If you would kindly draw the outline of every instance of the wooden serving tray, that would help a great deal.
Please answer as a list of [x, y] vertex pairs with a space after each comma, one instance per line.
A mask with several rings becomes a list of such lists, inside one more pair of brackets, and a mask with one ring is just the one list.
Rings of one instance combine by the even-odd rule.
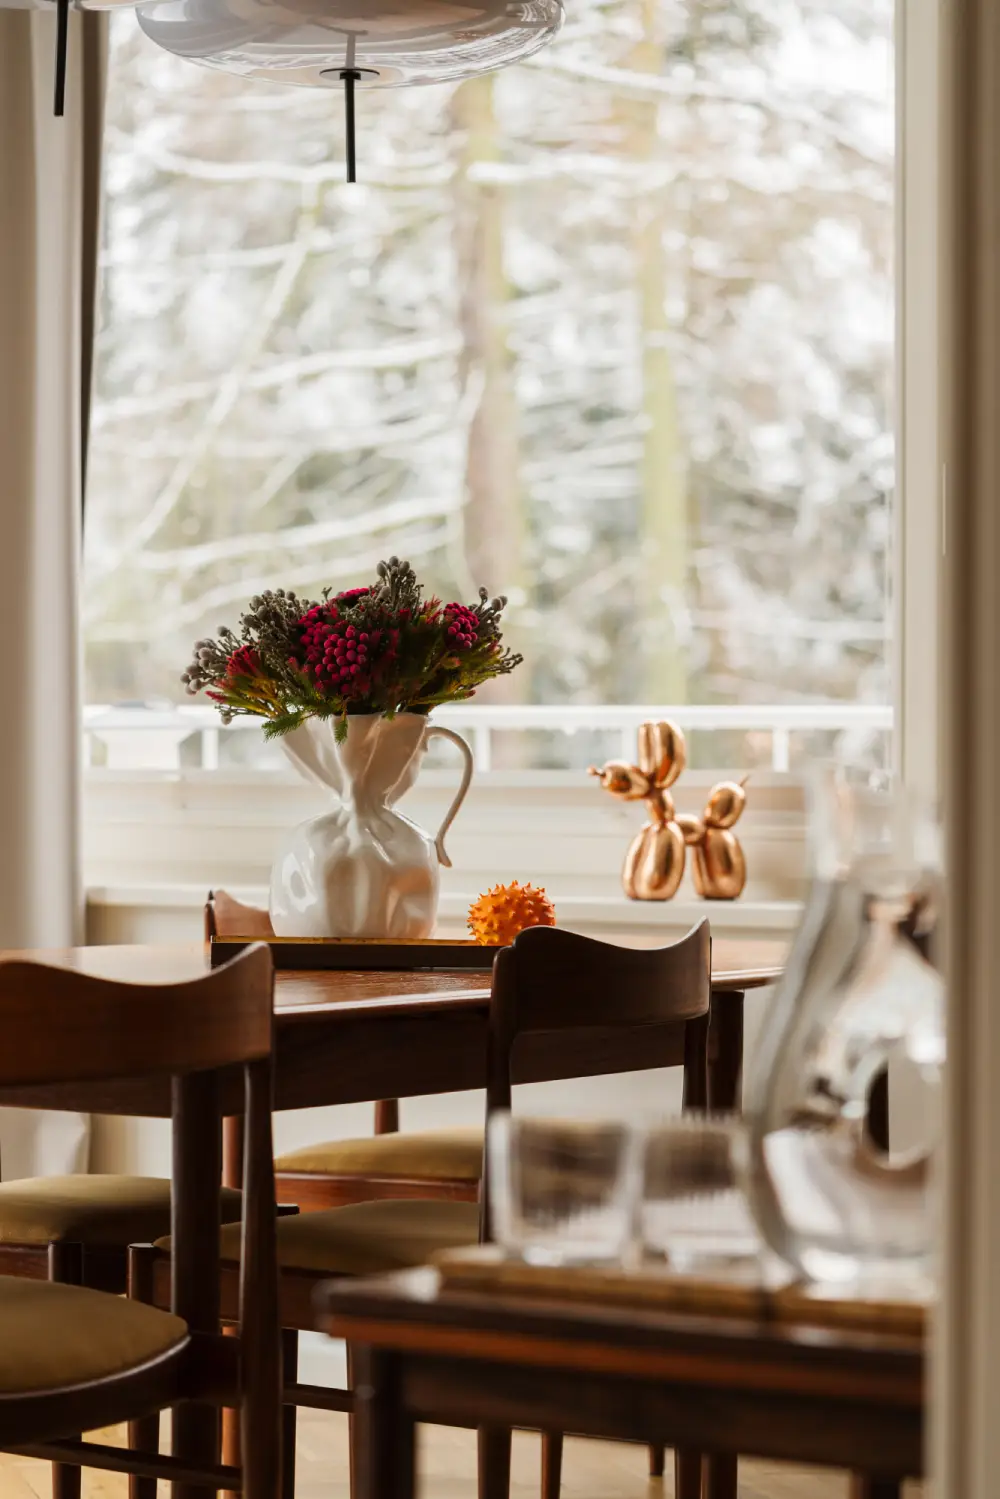
[[481, 1246], [442, 1253], [433, 1260], [447, 1289], [508, 1293], [586, 1305], [616, 1306], [689, 1315], [851, 1331], [918, 1337], [924, 1335], [927, 1307], [926, 1301], [865, 1299], [846, 1295], [836, 1287], [808, 1285], [795, 1281], [784, 1266], [765, 1271], [756, 1259], [738, 1263], [707, 1276], [673, 1272], [667, 1264], [647, 1264], [628, 1269], [620, 1267], [543, 1267], [508, 1258], [497, 1246]]
[[233, 936], [223, 938], [211, 937], [209, 944], [210, 967], [217, 968], [255, 942], [264, 941], [270, 947], [276, 971], [311, 971], [380, 970], [384, 971], [451, 970], [490, 971], [499, 947], [481, 945], [470, 939], [427, 939], [415, 940], [377, 939], [370, 940]]

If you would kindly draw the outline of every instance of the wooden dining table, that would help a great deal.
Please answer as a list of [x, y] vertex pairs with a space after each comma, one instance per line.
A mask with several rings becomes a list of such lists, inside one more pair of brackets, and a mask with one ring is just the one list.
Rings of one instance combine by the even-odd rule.
[[449, 1425], [522, 1427], [671, 1447], [687, 1446], [705, 1452], [705, 1499], [736, 1492], [731, 1464], [738, 1455], [850, 1470], [852, 1499], [900, 1499], [903, 1479], [922, 1475], [924, 1459], [925, 1350], [923, 1335], [775, 1324], [748, 1317], [702, 1315], [449, 1286], [426, 1269], [368, 1280], [331, 1283], [320, 1292], [320, 1324], [331, 1336], [349, 1341], [360, 1395], [355, 1418], [356, 1499], [415, 1499], [415, 1425], [420, 1422]]
[[[284, 1110], [476, 1089], [485, 1085], [490, 973], [463, 971], [278, 971], [275, 975], [275, 1109]], [[710, 1103], [731, 1102], [737, 1093], [742, 1054], [742, 1010], [745, 991], [773, 983], [781, 974], [787, 944], [768, 940], [719, 938], [712, 946], [712, 1022], [709, 1035]], [[683, 1037], [618, 1029], [534, 1037], [515, 1060], [515, 1082], [533, 1082], [679, 1064], [683, 1059]], [[203, 976], [209, 961], [203, 944], [97, 946], [0, 952], [0, 959], [27, 958], [129, 983], [174, 984]], [[91, 1113], [155, 1117], [170, 1116], [170, 1086], [155, 1080], [123, 1080], [40, 1088], [0, 1090], [0, 1104], [68, 1109]], [[219, 1103], [223, 1115], [238, 1115], [242, 1110], [241, 1081], [236, 1074], [224, 1083]]]

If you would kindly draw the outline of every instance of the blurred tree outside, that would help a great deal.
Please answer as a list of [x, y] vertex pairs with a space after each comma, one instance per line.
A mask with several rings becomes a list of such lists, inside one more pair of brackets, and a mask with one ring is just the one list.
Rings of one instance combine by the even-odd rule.
[[147, 42], [128, 13], [113, 16], [107, 123], [103, 267], [87, 518], [86, 664], [89, 701], [184, 700], [179, 678], [194, 639], [229, 622], [262, 586], [289, 586], [307, 595], [366, 581], [382, 555], [407, 555], [435, 591], [470, 598], [478, 584], [510, 594], [510, 633], [527, 664], [503, 685], [509, 702], [771, 702], [887, 701], [887, 564], [893, 477], [893, 0], [570, 0], [561, 37], [527, 64], [450, 87], [364, 92], [359, 99], [359, 187], [345, 185], [339, 95], [258, 83], [179, 61]]

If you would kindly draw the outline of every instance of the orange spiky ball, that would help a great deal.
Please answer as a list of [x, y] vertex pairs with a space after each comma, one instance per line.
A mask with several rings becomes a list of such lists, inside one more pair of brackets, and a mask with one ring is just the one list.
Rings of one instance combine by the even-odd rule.
[[508, 946], [519, 933], [531, 927], [556, 925], [556, 910], [543, 889], [529, 884], [521, 885], [516, 880], [508, 885], [498, 885], [480, 896], [470, 907], [467, 924], [472, 935], [480, 945]]

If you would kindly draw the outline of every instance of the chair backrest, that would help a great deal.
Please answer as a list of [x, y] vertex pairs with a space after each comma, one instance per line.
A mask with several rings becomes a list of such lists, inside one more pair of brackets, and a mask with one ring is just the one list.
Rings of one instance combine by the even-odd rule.
[[222, 889], [209, 892], [205, 907], [205, 939], [238, 937], [260, 939], [266, 939], [275, 936], [268, 910], [240, 902]]
[[[650, 1048], [646, 1062], [644, 1040], [663, 1028], [691, 1037], [684, 1049], [685, 1064], [707, 1067], [707, 1033], [711, 979], [711, 935], [707, 919], [676, 943], [657, 949], [622, 948], [556, 928], [533, 928], [519, 935], [511, 947], [500, 952], [495, 962], [491, 1002], [488, 1071], [488, 1109], [509, 1108], [513, 1051], [529, 1035], [580, 1029], [607, 1031], [625, 1029], [638, 1032], [636, 1047], [628, 1053], [627, 1070], [659, 1065], [659, 1053]], [[704, 1088], [698, 1085], [692, 1102], [704, 1102]], [[626, 1069], [612, 1063], [608, 1071]]]
[[[81, 971], [15, 958], [0, 964], [0, 1088], [31, 1087], [33, 1106], [46, 1107], [46, 1086], [54, 1085], [52, 1107], [66, 1107], [73, 1084], [171, 1078], [173, 1139], [171, 1276], [173, 1309], [197, 1332], [212, 1332], [218, 1323], [222, 1071], [240, 1065], [244, 1071], [246, 1113], [240, 1318], [243, 1367], [278, 1387], [279, 1326], [271, 1108], [272, 1101], [273, 967], [269, 948], [260, 943], [245, 950], [226, 965], [188, 982], [159, 985], [100, 978]], [[281, 1435], [274, 1431], [275, 1452]]]
[[[707, 1103], [707, 1044], [711, 988], [711, 933], [706, 919], [678, 942], [660, 949], [631, 949], [605, 943], [556, 928], [529, 928], [495, 959], [490, 1009], [487, 1069], [487, 1115], [511, 1106], [512, 1062], [518, 1045], [550, 1035], [553, 1042], [566, 1047], [572, 1030], [585, 1030], [609, 1036], [617, 1030], [635, 1033], [626, 1048], [608, 1049], [606, 1073], [662, 1065], [664, 1048], [653, 1043], [665, 1036], [672, 1039], [671, 1058], [684, 1063], [684, 1105], [704, 1107]], [[485, 1241], [491, 1237], [488, 1153], [484, 1157], [479, 1236]]]
[[249, 948], [230, 963], [189, 982], [160, 985], [118, 981], [19, 957], [0, 963], [0, 1086], [9, 1087], [176, 1075], [246, 1064], [270, 1056], [273, 1024], [273, 972], [270, 951], [262, 944]]

